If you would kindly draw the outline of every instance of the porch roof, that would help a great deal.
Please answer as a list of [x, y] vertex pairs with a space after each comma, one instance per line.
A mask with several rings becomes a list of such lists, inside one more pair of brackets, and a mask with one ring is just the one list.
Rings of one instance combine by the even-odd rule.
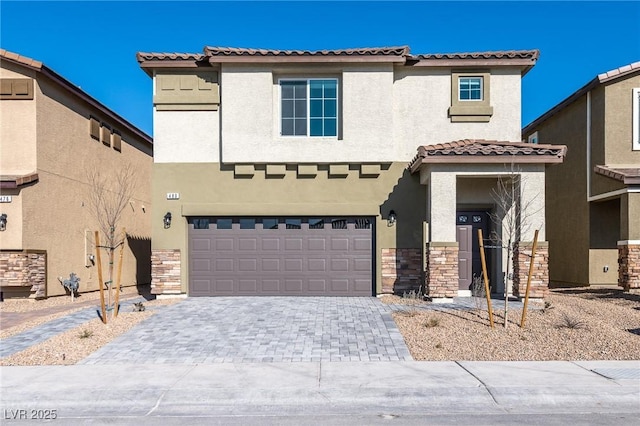
[[0, 175], [0, 189], [10, 189], [17, 188], [23, 185], [33, 182], [37, 181], [39, 179], [38, 174], [36, 172], [23, 175]]
[[604, 165], [597, 165], [593, 168], [596, 173], [613, 179], [624, 183], [625, 185], [640, 184], [640, 168], [628, 167], [615, 167]]
[[530, 143], [473, 139], [465, 139], [448, 143], [420, 146], [417, 154], [409, 164], [409, 168], [412, 173], [416, 172], [422, 164], [431, 163], [447, 163], [451, 164], [466, 163], [540, 163], [551, 164], [562, 163], [568, 147], [561, 145], [535, 144]]

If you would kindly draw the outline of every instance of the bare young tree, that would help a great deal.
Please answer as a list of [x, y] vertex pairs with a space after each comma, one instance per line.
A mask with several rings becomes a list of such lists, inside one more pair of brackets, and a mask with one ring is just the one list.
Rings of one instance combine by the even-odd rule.
[[512, 288], [513, 280], [512, 266], [514, 251], [520, 242], [522, 235], [527, 235], [533, 226], [532, 219], [542, 208], [535, 205], [536, 201], [540, 194], [536, 194], [523, 201], [521, 195], [526, 190], [526, 179], [522, 177], [521, 170], [511, 163], [510, 168], [505, 175], [498, 178], [496, 187], [492, 191], [491, 195], [496, 205], [496, 211], [489, 215], [499, 232], [493, 232], [491, 238], [496, 246], [505, 251], [506, 257], [506, 267], [504, 285], [505, 304], [504, 309], [504, 326], [506, 329], [508, 322], [508, 303]]
[[108, 280], [98, 285], [107, 285], [108, 295], [108, 306], [111, 306], [115, 250], [121, 245], [125, 243], [123, 234], [116, 232], [124, 210], [133, 196], [136, 185], [136, 175], [134, 169], [129, 163], [109, 174], [98, 168], [87, 171], [87, 179], [89, 186], [89, 193], [88, 202], [91, 214], [96, 220], [100, 231], [103, 236], [101, 246], [95, 249], [104, 249], [108, 255]]

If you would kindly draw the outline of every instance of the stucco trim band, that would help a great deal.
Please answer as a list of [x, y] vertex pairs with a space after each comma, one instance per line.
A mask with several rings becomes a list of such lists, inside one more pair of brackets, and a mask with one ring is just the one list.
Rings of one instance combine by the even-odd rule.
[[186, 217], [191, 216], [198, 216], [217, 215], [224, 216], [261, 215], [276, 215], [280, 216], [301, 215], [346, 215], [369, 216], [377, 217], [380, 214], [379, 207], [368, 204], [342, 203], [303, 204], [297, 203], [262, 203], [258, 206], [254, 203], [186, 203], [182, 205], [181, 215]]
[[33, 182], [38, 181], [39, 177], [37, 172], [25, 175], [6, 175], [0, 176], [0, 189], [13, 189], [23, 185]]

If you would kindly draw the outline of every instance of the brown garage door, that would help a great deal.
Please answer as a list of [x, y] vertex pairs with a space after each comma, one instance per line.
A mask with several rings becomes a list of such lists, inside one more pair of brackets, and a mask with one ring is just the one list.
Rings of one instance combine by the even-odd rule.
[[284, 295], [369, 296], [373, 295], [373, 218], [361, 217], [340, 218], [336, 217], [315, 218], [303, 217], [274, 218], [268, 217], [194, 217], [189, 219], [189, 247], [190, 271], [189, 294], [195, 296], [262, 295]]

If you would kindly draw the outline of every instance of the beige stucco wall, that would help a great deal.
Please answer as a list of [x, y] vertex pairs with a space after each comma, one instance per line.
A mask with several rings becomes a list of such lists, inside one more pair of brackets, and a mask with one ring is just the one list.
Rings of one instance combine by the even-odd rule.
[[0, 203], [0, 214], [7, 214], [7, 222], [6, 229], [0, 233], [0, 249], [7, 250], [23, 250], [23, 244], [22, 238], [23, 232], [23, 225], [22, 216], [23, 209], [22, 202], [23, 198], [21, 190], [17, 188], [15, 189], [2, 189], [1, 192], [2, 195], [11, 197], [11, 202], [7, 203]]
[[451, 102], [451, 86], [452, 82], [450, 69], [412, 68], [397, 68], [393, 91], [394, 95], [394, 138], [399, 158], [411, 158], [415, 153], [416, 146], [448, 142], [468, 138], [510, 141], [520, 141], [521, 125], [521, 78], [520, 71], [516, 69], [491, 69], [490, 84], [490, 104], [493, 108], [493, 115], [488, 123], [451, 123], [448, 113]]
[[[128, 234], [139, 238], [131, 242], [136, 249], [135, 256], [130, 246], [126, 246], [122, 274], [122, 285], [134, 285], [139, 277], [149, 273], [150, 265], [138, 264], [136, 257], [145, 251], [144, 245], [150, 246], [151, 231], [150, 227], [151, 205], [150, 197], [152, 150], [150, 146], [128, 132], [109, 117], [96, 111], [40, 74], [35, 89], [37, 103], [33, 127], [37, 140], [37, 164], [38, 182], [24, 187], [19, 191], [22, 204], [23, 232], [22, 249], [46, 250], [48, 271], [47, 296], [64, 294], [64, 290], [57, 280], [58, 275], [67, 278], [70, 272], [75, 272], [80, 278], [80, 292], [98, 289], [97, 268], [88, 262], [87, 255], [94, 251], [90, 249], [93, 239], [87, 241], [87, 237], [98, 226], [89, 211], [87, 171], [97, 165], [106, 176], [114, 176], [114, 170], [129, 162], [136, 170], [137, 182], [134, 198], [123, 212], [121, 226], [125, 226]], [[90, 138], [88, 118], [91, 114], [110, 124], [122, 132], [122, 153]], [[150, 261], [141, 259], [143, 263]]]
[[[155, 163], [154, 168], [153, 202], [154, 212], [152, 219], [153, 232], [152, 249], [179, 249], [182, 254], [182, 291], [187, 291], [189, 262], [187, 217], [199, 215], [206, 216], [226, 215], [237, 216], [256, 216], [269, 215], [282, 216], [355, 215], [376, 217], [376, 243], [377, 265], [380, 265], [380, 253], [382, 248], [419, 248], [422, 242], [422, 224], [424, 220], [425, 188], [419, 184], [417, 175], [410, 175], [406, 168], [406, 163], [394, 163], [380, 173], [379, 177], [361, 178], [357, 166], [353, 165], [346, 178], [328, 178], [327, 165], [319, 165], [317, 177], [298, 179], [295, 166], [288, 167], [284, 178], [266, 178], [264, 168], [257, 170], [252, 178], [235, 178], [233, 168], [214, 164], [193, 163], [171, 164]], [[395, 226], [388, 227], [386, 218], [390, 210], [395, 210], [398, 220]], [[164, 229], [162, 219], [167, 211], [172, 213], [172, 223], [170, 229]], [[167, 192], [179, 192], [180, 200], [166, 200]], [[376, 280], [379, 292], [381, 281], [379, 266]]]
[[[550, 119], [537, 126], [540, 144], [567, 144], [568, 151], [563, 164], [548, 167], [546, 171], [546, 233], [549, 244], [549, 266], [550, 280], [553, 285], [574, 284], [587, 284], [589, 279], [589, 208], [587, 200], [587, 163], [586, 142], [587, 138], [586, 115], [586, 94]], [[529, 134], [524, 134], [525, 141]]]
[[220, 162], [220, 116], [219, 111], [154, 111], [154, 163], [189, 162], [208, 162], [215, 163]]
[[606, 94], [606, 103], [605, 118], [607, 125], [605, 136], [605, 142], [606, 150], [605, 155], [607, 164], [621, 165], [635, 165], [636, 168], [640, 162], [640, 151], [632, 149], [632, 88], [640, 88], [640, 74], [636, 73], [636, 75], [626, 78], [616, 80], [614, 84], [605, 85], [604, 90]]
[[[36, 99], [30, 100], [0, 100], [0, 169], [2, 174], [6, 175], [15, 174], [20, 175], [34, 172], [37, 166], [36, 161]], [[14, 66], [3, 60], [0, 70], [0, 78], [35, 78], [35, 72]]]
[[640, 240], [640, 215], [640, 193], [637, 192], [633, 193], [628, 193], [622, 196], [621, 197], [621, 237], [620, 235], [621, 240]]
[[[305, 68], [282, 67], [275, 70], [270, 66], [223, 65], [221, 76], [222, 162], [267, 162], [373, 162], [400, 160], [396, 157], [392, 139], [393, 119], [392, 115], [393, 69], [390, 64], [352, 65], [347, 64], [340, 67], [332, 66], [317, 66]], [[280, 137], [279, 78], [311, 77], [338, 77], [340, 87], [338, 104], [341, 116], [342, 138], [330, 137]], [[409, 155], [401, 160], [410, 160]]]
[[589, 249], [589, 284], [603, 285], [605, 284], [612, 285], [617, 284], [618, 278], [618, 248], [613, 249]]

